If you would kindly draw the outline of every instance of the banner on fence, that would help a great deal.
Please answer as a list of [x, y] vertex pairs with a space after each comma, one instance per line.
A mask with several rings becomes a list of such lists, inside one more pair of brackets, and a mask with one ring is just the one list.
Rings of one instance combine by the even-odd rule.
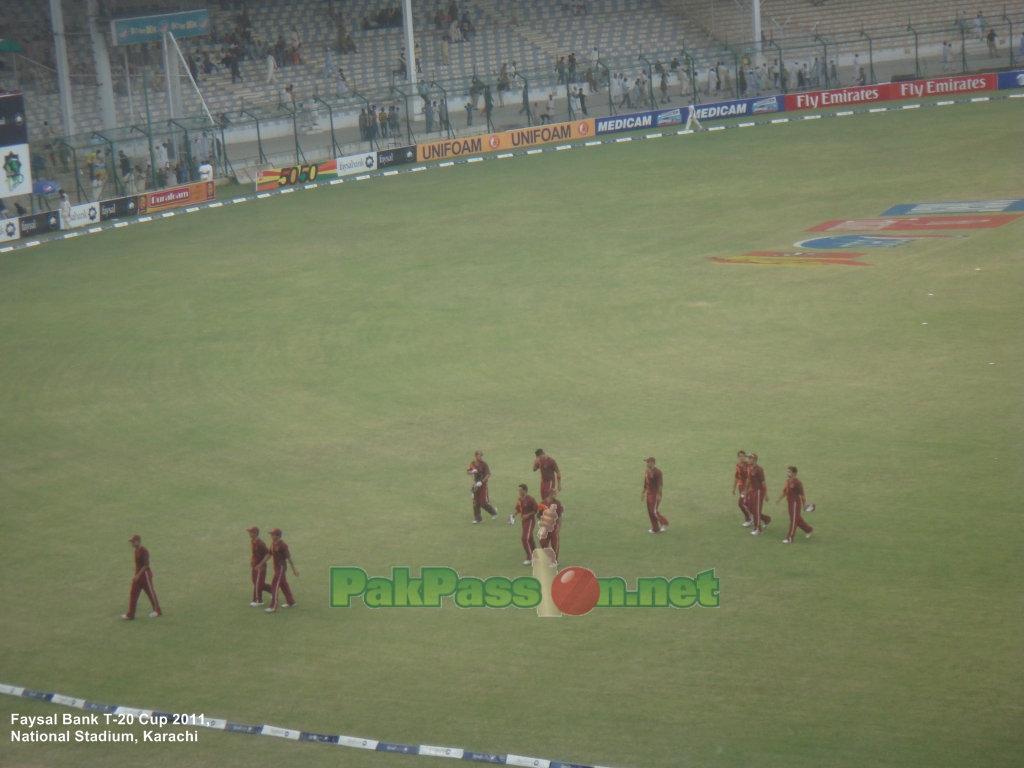
[[1019, 89], [1024, 88], [1024, 70], [1018, 70], [1009, 72], [1002, 72], [998, 74], [997, 86], [999, 90], [1014, 89]]
[[395, 165], [411, 164], [417, 162], [418, 154], [416, 145], [404, 147], [377, 152], [377, 168], [379, 169]]
[[997, 77], [994, 73], [971, 75], [943, 78], [935, 78], [895, 83], [889, 85], [890, 99], [896, 100], [937, 96], [945, 96], [980, 91], [995, 90], [997, 86]]
[[209, 10], [196, 10], [150, 16], [111, 20], [111, 36], [115, 46], [161, 41], [165, 32], [170, 32], [176, 39], [193, 36], [209, 34], [211, 30]]
[[333, 158], [323, 163], [291, 166], [280, 168], [258, 171], [256, 178], [256, 191], [260, 192], [336, 177], [337, 173], [337, 160]]
[[426, 162], [479, 154], [496, 151], [509, 150], [576, 139], [591, 138], [594, 134], [594, 119], [566, 123], [558, 123], [452, 140], [422, 143], [418, 145], [419, 162]]
[[206, 181], [144, 194], [138, 197], [138, 213], [142, 214], [158, 212], [164, 210], [205, 202], [216, 198], [216, 192], [214, 182]]
[[60, 229], [64, 230], [86, 226], [94, 223], [98, 223], [100, 219], [100, 215], [99, 211], [100, 203], [88, 203], [70, 207], [70, 213], [67, 217], [62, 213], [60, 219]]
[[0, 163], [0, 198], [32, 194], [32, 178], [25, 112], [24, 99], [21, 94], [8, 94], [0, 96]]
[[18, 219], [9, 219], [0, 221], [0, 243], [20, 238], [20, 229]]
[[370, 172], [375, 171], [377, 167], [377, 152], [370, 152], [354, 155], [344, 156], [336, 158], [336, 172], [339, 177]]
[[139, 201], [139, 196], [129, 196], [100, 201], [99, 205], [100, 219], [102, 221], [114, 220], [133, 216], [138, 213]]
[[60, 226], [60, 221], [59, 214], [54, 211], [19, 217], [20, 234], [22, 238], [50, 233], [59, 230]]
[[[688, 107], [657, 110], [595, 119], [595, 133], [599, 135], [613, 133], [662, 127], [685, 124], [688, 114]], [[695, 106], [695, 116], [698, 121], [703, 121], [781, 112], [785, 109], [784, 99], [780, 96], [765, 97], [735, 100]]]

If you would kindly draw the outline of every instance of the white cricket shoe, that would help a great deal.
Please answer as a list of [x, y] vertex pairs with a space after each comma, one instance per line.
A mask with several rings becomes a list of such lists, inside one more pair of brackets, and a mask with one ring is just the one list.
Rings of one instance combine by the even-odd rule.
[[473, 521], [472, 519], [472, 524], [478, 524], [484, 521], [482, 520], [478, 520], [474, 519]]
[[765, 529], [770, 525], [771, 521], [770, 520], [765, 522], [764, 522], [762, 527]]
[[787, 538], [782, 540], [782, 543], [787, 544], [792, 543], [792, 539]]
[[162, 614], [158, 613], [154, 611], [148, 614], [148, 618], [156, 618], [161, 616]]
[[524, 560], [522, 564], [525, 566], [528, 566], [532, 564], [532, 561], [530, 560]]
[[751, 531], [751, 535], [760, 535], [762, 531], [758, 530], [753, 530], [755, 531]]
[[276, 609], [268, 607], [265, 610], [266, 613], [271, 613], [276, 612]]
[[752, 520], [747, 520], [742, 523], [743, 528], [744, 527], [749, 527], [754, 524]]
[[811, 532], [806, 533], [805, 538], [809, 539], [812, 535], [813, 531]]
[[264, 603], [262, 602], [257, 602], [253, 601], [255, 602], [250, 602], [249, 606], [252, 607], [258, 607], [264, 605]]
[[133, 620], [134, 618], [135, 617], [131, 617], [126, 614], [123, 614], [119, 617], [124, 620]]

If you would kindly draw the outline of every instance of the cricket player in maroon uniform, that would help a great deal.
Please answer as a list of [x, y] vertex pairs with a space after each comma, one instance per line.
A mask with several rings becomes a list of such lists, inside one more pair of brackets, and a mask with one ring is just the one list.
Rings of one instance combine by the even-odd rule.
[[553, 528], [541, 539], [540, 543], [541, 547], [550, 547], [554, 551], [557, 563], [559, 551], [562, 516], [564, 512], [564, 505], [557, 499], [558, 489], [552, 489], [544, 501], [547, 507], [555, 513], [556, 517]]
[[535, 451], [536, 460], [533, 467], [533, 471], [541, 471], [540, 495], [542, 499], [546, 498], [551, 489], [562, 490], [562, 481], [559, 469], [556, 461], [545, 453], [542, 448]]
[[662, 496], [663, 484], [663, 475], [660, 469], [655, 467], [656, 461], [654, 457], [647, 457], [646, 462], [647, 468], [644, 474], [644, 486], [641, 496], [641, 500], [646, 500], [648, 511], [652, 526], [647, 532], [652, 533], [661, 533], [668, 527], [669, 521], [660, 513], [659, 508]]
[[753, 517], [755, 530], [750, 535], [759, 535], [766, 526], [771, 522], [772, 518], [762, 512], [763, 505], [767, 492], [767, 488], [763, 468], [757, 463], [758, 457], [756, 453], [750, 453], [748, 457], [748, 473], [745, 491], [747, 509]]
[[792, 543], [797, 526], [806, 533], [806, 538], [810, 538], [813, 531], [812, 527], [803, 520], [801, 512], [806, 502], [803, 485], [797, 477], [798, 470], [794, 465], [787, 468], [787, 480], [782, 493], [776, 503], [777, 504], [785, 497], [788, 502], [788, 508], [790, 520], [790, 525], [787, 537], [782, 543]]
[[267, 567], [266, 563], [269, 550], [267, 546], [259, 537], [259, 528], [255, 526], [247, 530], [251, 540], [251, 565], [253, 588], [253, 599], [249, 606], [254, 607], [263, 606], [262, 592], [271, 592], [271, 587], [266, 584], [266, 577]]
[[147, 617], [152, 618], [160, 617], [162, 614], [153, 584], [152, 573], [149, 562], [149, 554], [147, 549], [141, 545], [141, 536], [135, 535], [128, 541], [134, 549], [135, 573], [131, 585], [129, 610], [120, 617], [126, 620], [134, 620], [138, 599], [141, 592], [145, 592], [152, 606], [152, 611]]
[[532, 565], [532, 552], [537, 548], [534, 536], [538, 506], [536, 500], [528, 494], [528, 486], [520, 483], [519, 490], [519, 497], [516, 503], [515, 512], [509, 518], [509, 524], [514, 525], [516, 515], [521, 517], [522, 527], [521, 541], [527, 556], [522, 565]]
[[474, 459], [467, 469], [467, 474], [473, 475], [474, 481], [471, 491], [473, 503], [474, 524], [482, 522], [481, 509], [488, 511], [492, 519], [496, 518], [498, 514], [497, 508], [490, 504], [489, 499], [488, 482], [491, 474], [488, 465], [483, 459], [483, 453], [476, 450]]
[[286, 602], [284, 607], [290, 607], [296, 604], [286, 578], [287, 567], [290, 563], [295, 576], [299, 575], [290, 557], [290, 552], [287, 544], [283, 542], [281, 530], [275, 528], [271, 533], [272, 542], [269, 553], [265, 556], [260, 565], [265, 565], [269, 559], [273, 558], [274, 568], [274, 574], [271, 589], [272, 600], [270, 606], [264, 610], [268, 613], [276, 612], [279, 606], [279, 591], [283, 591]]
[[736, 495], [739, 490], [738, 506], [744, 517], [743, 527], [748, 527], [752, 525], [753, 521], [750, 513], [746, 506], [745, 493], [746, 482], [749, 468], [747, 462], [747, 454], [742, 450], [737, 453], [737, 463], [735, 467], [733, 488], [731, 494]]

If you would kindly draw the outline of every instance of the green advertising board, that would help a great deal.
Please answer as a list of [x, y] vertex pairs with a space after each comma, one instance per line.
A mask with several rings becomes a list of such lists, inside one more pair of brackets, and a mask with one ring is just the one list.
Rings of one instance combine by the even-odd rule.
[[189, 11], [133, 18], [112, 20], [111, 29], [114, 45], [119, 46], [141, 43], [161, 41], [165, 32], [170, 32], [176, 38], [210, 34], [210, 19], [208, 10]]

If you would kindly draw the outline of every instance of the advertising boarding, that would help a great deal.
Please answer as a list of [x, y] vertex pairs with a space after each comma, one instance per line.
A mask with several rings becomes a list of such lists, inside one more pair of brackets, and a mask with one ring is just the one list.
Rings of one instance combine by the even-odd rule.
[[336, 159], [336, 172], [339, 177], [372, 172], [377, 169], [377, 152], [369, 152], [355, 155], [343, 156]]
[[69, 215], [61, 214], [60, 225], [60, 229], [64, 230], [81, 227], [100, 222], [100, 215], [99, 210], [101, 202], [70, 206]]
[[111, 21], [111, 36], [115, 46], [162, 41], [164, 32], [170, 32], [176, 39], [209, 34], [211, 30], [209, 10], [197, 10], [116, 20]]
[[998, 73], [997, 85], [999, 90], [1016, 89], [1024, 88], [1024, 70], [1019, 70], [1015, 71]]
[[417, 162], [418, 157], [417, 146], [413, 145], [404, 147], [386, 150], [377, 152], [377, 168], [380, 169], [391, 166], [409, 164]]
[[[685, 124], [688, 116], [688, 107], [649, 111], [604, 118], [595, 118], [595, 133], [599, 135], [638, 130], [658, 128]], [[782, 96], [769, 96], [757, 98], [745, 99], [694, 106], [696, 120], [700, 122], [731, 118], [769, 114], [784, 111], [785, 103]]]
[[32, 194], [32, 181], [24, 99], [20, 93], [0, 95], [0, 160], [2, 167], [0, 174], [0, 198]]
[[278, 188], [333, 178], [337, 176], [337, 160], [333, 158], [323, 163], [299, 165], [258, 171], [256, 178], [256, 191], [260, 192], [273, 190]]
[[25, 238], [45, 234], [56, 231], [60, 229], [60, 219], [59, 215], [56, 211], [52, 211], [25, 216], [19, 218], [19, 224], [21, 237]]
[[418, 144], [419, 161], [445, 160], [490, 152], [515, 150], [546, 144], [594, 137], [594, 119], [587, 119], [580, 121], [537, 126], [478, 136]]
[[139, 196], [129, 196], [105, 200], [99, 202], [100, 221], [105, 221], [114, 220], [134, 216], [138, 213], [139, 203]]
[[174, 208], [205, 202], [216, 198], [215, 184], [211, 181], [201, 182], [144, 194], [138, 197], [138, 214], [154, 213]]
[[18, 239], [20, 235], [19, 219], [7, 219], [5, 220], [0, 220], [0, 243]]

